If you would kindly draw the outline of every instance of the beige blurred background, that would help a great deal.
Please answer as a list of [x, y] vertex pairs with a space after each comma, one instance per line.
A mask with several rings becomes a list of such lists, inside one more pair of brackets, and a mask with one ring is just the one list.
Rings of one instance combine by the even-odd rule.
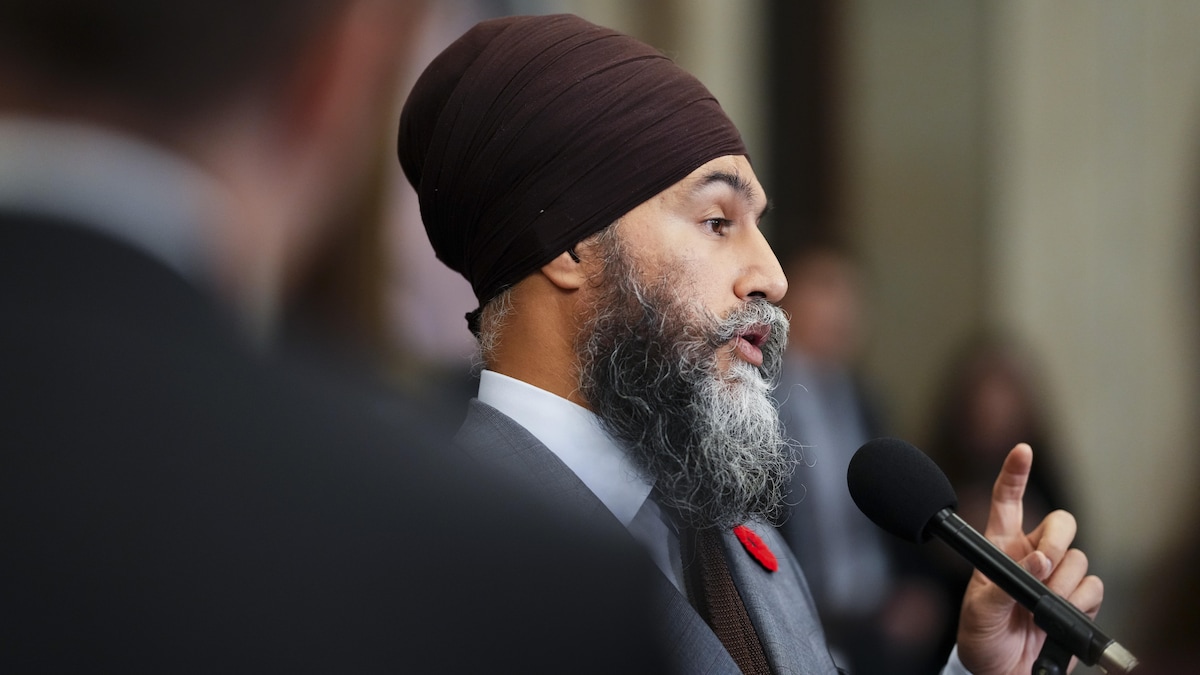
[[[1132, 621], [1135, 594], [1155, 559], [1180, 536], [1195, 536], [1193, 484], [1199, 469], [1196, 449], [1198, 234], [1200, 227], [1200, 1], [872, 0], [816, 1], [797, 12], [791, 0], [572, 0], [496, 3], [438, 0], [422, 48], [430, 57], [474, 21], [490, 14], [568, 11], [636, 35], [669, 53], [710, 87], [745, 134], [758, 171], [781, 208], [769, 225], [777, 247], [785, 250], [804, 228], [834, 230], [861, 252], [868, 273], [872, 328], [864, 366], [879, 383], [897, 432], [919, 444], [926, 435], [937, 382], [955, 345], [981, 328], [998, 326], [1022, 338], [1038, 355], [1069, 493], [1079, 515], [1094, 569], [1107, 579], [1108, 599], [1100, 624], [1119, 637]], [[392, 325], [396, 339], [422, 357], [450, 365], [468, 359], [473, 347], [461, 314], [475, 306], [465, 282], [433, 263], [406, 184], [395, 170], [396, 267]], [[810, 132], [785, 140], [792, 114], [771, 107], [792, 90], [790, 76], [821, 114], [798, 113], [794, 125]], [[779, 66], [781, 48], [801, 60]], [[805, 154], [804, 137], [821, 157]]]

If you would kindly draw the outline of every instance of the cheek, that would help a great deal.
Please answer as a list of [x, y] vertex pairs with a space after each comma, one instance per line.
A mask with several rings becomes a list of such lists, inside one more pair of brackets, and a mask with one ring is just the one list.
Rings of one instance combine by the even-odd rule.
[[711, 258], [683, 257], [668, 264], [670, 270], [669, 277], [672, 288], [678, 292], [684, 303], [713, 317], [723, 318], [739, 306], [740, 302], [734, 291], [734, 282], [727, 273], [729, 266]]

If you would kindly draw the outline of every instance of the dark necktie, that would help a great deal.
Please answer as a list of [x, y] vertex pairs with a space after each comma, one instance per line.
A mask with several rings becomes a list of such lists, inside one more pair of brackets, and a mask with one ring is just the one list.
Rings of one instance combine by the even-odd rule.
[[683, 532], [683, 559], [685, 563], [685, 582], [689, 597], [698, 612], [713, 630], [743, 673], [749, 675], [770, 672], [763, 646], [751, 622], [743, 602], [733, 582], [723, 550], [720, 530], [712, 527], [701, 530], [688, 529]]

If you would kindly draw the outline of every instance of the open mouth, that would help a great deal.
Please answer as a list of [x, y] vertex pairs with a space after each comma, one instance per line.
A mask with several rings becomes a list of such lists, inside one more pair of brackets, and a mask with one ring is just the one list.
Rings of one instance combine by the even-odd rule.
[[737, 337], [760, 349], [770, 335], [770, 327], [763, 324], [760, 324], [750, 327], [746, 330], [738, 334]]
[[762, 365], [763, 361], [762, 347], [770, 335], [770, 326], [759, 324], [750, 327], [736, 335], [735, 340], [736, 349], [741, 358], [757, 368]]

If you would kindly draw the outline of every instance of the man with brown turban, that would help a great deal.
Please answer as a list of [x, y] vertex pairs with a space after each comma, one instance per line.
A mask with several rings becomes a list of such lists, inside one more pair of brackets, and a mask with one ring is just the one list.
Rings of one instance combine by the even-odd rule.
[[[676, 666], [685, 673], [835, 672], [801, 569], [767, 521], [777, 511], [791, 468], [770, 391], [781, 362], [787, 320], [776, 306], [788, 287], [779, 264], [758, 226], [768, 204], [736, 129], [704, 86], [657, 51], [627, 36], [568, 15], [506, 18], [480, 23], [444, 51], [418, 80], [401, 116], [399, 141], [400, 164], [418, 192], [423, 222], [439, 258], [469, 280], [480, 303], [467, 319], [480, 341], [485, 369], [457, 441], [469, 454], [518, 481], [584, 528], [628, 531], [662, 570], [659, 604], [663, 629]], [[1028, 446], [1017, 446], [999, 478], [988, 535], [1085, 612], [1097, 612], [1104, 592], [1079, 551], [1067, 552], [1075, 530], [1070, 514], [1055, 514], [1029, 537], [1020, 531], [1021, 495], [1031, 461]], [[980, 577], [966, 593], [958, 657], [953, 655], [947, 672], [1027, 673], [1043, 637], [1025, 611]]]

